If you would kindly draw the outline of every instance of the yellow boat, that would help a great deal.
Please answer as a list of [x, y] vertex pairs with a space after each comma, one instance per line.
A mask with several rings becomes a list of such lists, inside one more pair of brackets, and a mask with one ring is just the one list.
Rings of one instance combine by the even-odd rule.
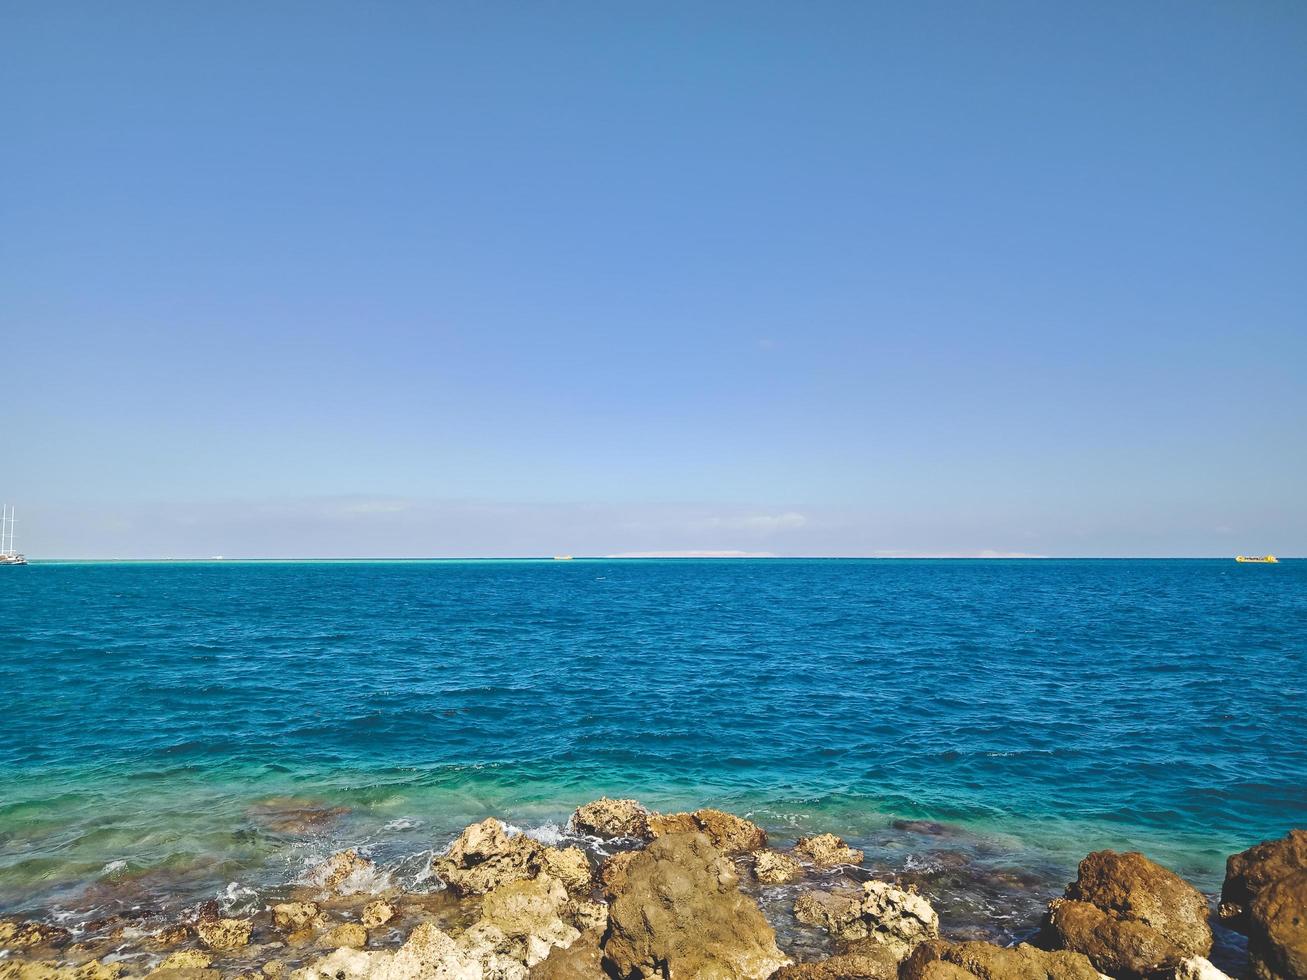
[[1240, 563], [1278, 563], [1278, 559], [1273, 555], [1268, 554], [1264, 556], [1247, 556], [1241, 555], [1237, 556], [1235, 560]]

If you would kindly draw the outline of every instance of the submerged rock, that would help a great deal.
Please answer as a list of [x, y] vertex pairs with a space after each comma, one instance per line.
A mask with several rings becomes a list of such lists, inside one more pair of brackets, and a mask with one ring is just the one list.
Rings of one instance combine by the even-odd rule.
[[634, 855], [624, 867], [624, 878], [609, 911], [609, 930], [603, 946], [605, 966], [612, 976], [628, 980], [657, 977], [676, 978], [713, 977], [761, 980], [789, 962], [776, 945], [776, 935], [753, 900], [739, 891], [733, 864], [702, 834], [673, 834], [655, 840], [647, 849]]
[[65, 928], [34, 921], [6, 920], [0, 922], [0, 949], [22, 949], [45, 946], [58, 947], [67, 944], [71, 939], [71, 933]]
[[249, 944], [252, 931], [252, 923], [249, 919], [226, 918], [200, 919], [195, 926], [195, 931], [200, 941], [207, 947], [217, 950], [233, 949]]
[[844, 864], [860, 864], [865, 856], [862, 851], [848, 846], [843, 839], [833, 834], [821, 834], [798, 839], [794, 849], [796, 853], [808, 859], [817, 867], [826, 868]]
[[1045, 951], [1024, 943], [1006, 948], [983, 942], [948, 943], [937, 939], [919, 945], [902, 964], [899, 971], [899, 980], [971, 980], [976, 977], [986, 980], [1104, 980], [1085, 955], [1070, 951]]
[[1206, 957], [1212, 947], [1212, 933], [1208, 921], [1209, 912], [1206, 897], [1178, 876], [1136, 852], [1094, 851], [1080, 863], [1077, 880], [1066, 888], [1065, 898], [1052, 901], [1042, 934], [1049, 946], [1085, 953], [1099, 971], [1115, 977], [1142, 977], [1165, 970], [1174, 970], [1187, 957]]
[[576, 832], [605, 839], [628, 838], [643, 840], [649, 837], [648, 810], [635, 799], [612, 799], [605, 797], [581, 806], [572, 814], [568, 825]]
[[544, 845], [524, 835], [509, 836], [503, 823], [492, 817], [477, 824], [470, 825], [453, 841], [444, 854], [432, 859], [432, 870], [458, 895], [485, 894], [500, 885], [513, 881], [531, 878], [540, 872], [544, 859]]
[[1287, 875], [1260, 889], [1252, 903], [1248, 918], [1249, 953], [1253, 972], [1260, 980], [1307, 980], [1307, 870], [1300, 870]]
[[1296, 871], [1307, 870], [1307, 830], [1296, 829], [1290, 831], [1284, 838], [1260, 843], [1228, 858], [1218, 911], [1221, 921], [1231, 928], [1246, 933], [1250, 925], [1248, 916], [1253, 900], [1266, 887]]
[[759, 882], [766, 884], [781, 884], [796, 879], [802, 875], [802, 866], [790, 856], [774, 850], [762, 850], [757, 853], [753, 869], [754, 875]]
[[650, 834], [655, 838], [674, 833], [689, 833], [700, 832], [708, 836], [714, 847], [726, 854], [743, 854], [758, 850], [766, 846], [767, 836], [763, 829], [751, 821], [716, 809], [703, 808], [690, 813], [681, 813], [654, 815], [649, 818]]
[[921, 943], [939, 936], [938, 917], [926, 898], [881, 881], [866, 881], [859, 892], [804, 892], [796, 901], [793, 912], [800, 922], [823, 928], [835, 938], [847, 943], [876, 944], [888, 947], [899, 960]]

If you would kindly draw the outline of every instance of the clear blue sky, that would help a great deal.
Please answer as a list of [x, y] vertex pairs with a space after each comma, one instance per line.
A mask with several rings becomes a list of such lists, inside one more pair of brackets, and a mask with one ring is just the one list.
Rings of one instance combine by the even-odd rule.
[[19, 506], [20, 542], [32, 555], [490, 555], [708, 550], [810, 554], [1307, 554], [1307, 6], [1299, 2], [913, 3], [24, 3], [0, 2], [0, 338], [5, 362], [0, 497]]

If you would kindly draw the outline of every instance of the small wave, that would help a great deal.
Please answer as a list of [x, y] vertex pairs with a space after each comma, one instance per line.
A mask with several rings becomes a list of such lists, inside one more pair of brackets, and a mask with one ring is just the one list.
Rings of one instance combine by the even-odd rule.
[[420, 819], [405, 817], [401, 817], [390, 821], [383, 826], [383, 830], [388, 831], [402, 831], [419, 828], [424, 823]]

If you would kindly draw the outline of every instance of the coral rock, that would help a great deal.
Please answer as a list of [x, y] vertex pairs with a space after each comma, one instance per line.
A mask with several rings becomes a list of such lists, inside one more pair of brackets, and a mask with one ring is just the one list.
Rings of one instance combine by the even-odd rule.
[[645, 839], [649, 837], [648, 810], [633, 799], [611, 799], [605, 797], [579, 807], [571, 816], [570, 826], [576, 832], [606, 839], [618, 838]]
[[295, 932], [319, 924], [321, 909], [317, 903], [311, 902], [289, 902], [276, 905], [272, 910], [272, 920], [275, 928], [285, 932]]
[[904, 957], [920, 943], [939, 937], [938, 918], [928, 901], [920, 895], [902, 890], [883, 881], [868, 881], [863, 884], [861, 892], [843, 893], [806, 892], [796, 900], [794, 911], [799, 921], [825, 928], [832, 936], [843, 941], [887, 946], [898, 959]]
[[321, 938], [321, 945], [333, 948], [346, 947], [360, 949], [367, 945], [368, 937], [367, 930], [363, 925], [356, 923], [343, 923], [334, 927]]
[[566, 948], [554, 947], [545, 959], [531, 968], [529, 980], [607, 980], [602, 968], [602, 952], [600, 945], [603, 931], [587, 931], [576, 941]]
[[771, 980], [896, 980], [899, 961], [886, 946], [877, 946], [862, 950], [836, 955], [823, 960], [787, 966], [774, 973]]
[[765, 884], [780, 884], [796, 879], [802, 875], [802, 868], [799, 863], [787, 855], [773, 850], [762, 850], [757, 854], [753, 870], [756, 879]]
[[509, 836], [504, 825], [499, 821], [491, 818], [466, 828], [443, 854], [433, 859], [431, 869], [458, 895], [485, 894], [501, 884], [531, 878], [539, 873], [543, 864], [545, 847], [524, 835]]
[[526, 966], [496, 954], [479, 941], [483, 935], [465, 936], [456, 941], [428, 922], [415, 929], [403, 946], [394, 951], [366, 951], [342, 948], [292, 974], [294, 980], [526, 980]]
[[860, 864], [864, 857], [863, 851], [848, 846], [844, 840], [833, 834], [820, 834], [799, 839], [795, 846], [795, 852], [808, 859], [818, 867], [826, 868], [846, 864]]
[[195, 926], [196, 933], [202, 943], [210, 948], [219, 950], [236, 948], [247, 945], [251, 939], [252, 923], [249, 919], [217, 918], [215, 919], [201, 919]]
[[676, 834], [662, 837], [631, 858], [624, 869], [625, 879], [609, 909], [609, 930], [603, 947], [605, 967], [616, 978], [675, 978], [716, 977], [761, 980], [789, 962], [777, 947], [774, 932], [753, 900], [739, 891], [733, 864], [702, 834]]
[[498, 887], [485, 896], [482, 906], [482, 922], [498, 929], [509, 942], [499, 948], [530, 966], [546, 958], [554, 946], [569, 947], [581, 933], [563, 919], [571, 910], [567, 892], [561, 883], [544, 874], [534, 879], [510, 882]]
[[14, 949], [47, 946], [63, 946], [71, 940], [71, 934], [67, 929], [38, 922], [6, 920], [0, 922], [0, 948], [9, 948]]
[[576, 894], [588, 894], [593, 886], [593, 875], [589, 859], [579, 847], [570, 847], [565, 849], [545, 848], [542, 853], [542, 870], [562, 883], [569, 892]]
[[650, 834], [655, 838], [674, 833], [686, 833], [701, 832], [708, 836], [714, 847], [727, 854], [742, 854], [754, 851], [766, 846], [767, 838], [765, 831], [753, 822], [719, 810], [706, 808], [689, 813], [675, 813], [649, 817]]
[[364, 906], [361, 915], [361, 922], [364, 927], [369, 929], [378, 927], [385, 924], [393, 919], [397, 913], [396, 907], [384, 899], [379, 899]]

